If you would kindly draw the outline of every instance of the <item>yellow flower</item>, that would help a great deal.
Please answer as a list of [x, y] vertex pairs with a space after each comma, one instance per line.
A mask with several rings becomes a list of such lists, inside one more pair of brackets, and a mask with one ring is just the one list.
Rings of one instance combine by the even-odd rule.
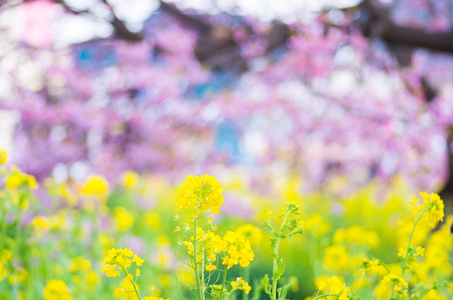
[[391, 273], [384, 277], [383, 281], [392, 286], [394, 291], [398, 293], [400, 295], [406, 296], [407, 294], [408, 283], [401, 277], [399, 277]]
[[250, 242], [241, 235], [239, 235], [229, 230], [222, 240], [219, 236], [212, 233], [207, 233], [208, 243], [208, 247], [207, 252], [208, 256], [208, 260], [212, 262], [216, 260], [216, 254], [222, 252], [226, 252], [227, 255], [223, 258], [222, 264], [227, 266], [228, 269], [235, 265], [239, 264], [242, 267], [247, 267], [254, 258], [254, 254], [251, 249]]
[[45, 300], [68, 300], [72, 299], [72, 298], [64, 281], [60, 280], [52, 280], [48, 281], [43, 293], [44, 297]]
[[232, 281], [231, 283], [233, 291], [236, 290], [242, 290], [247, 294], [250, 292], [251, 288], [248, 284], [248, 283], [243, 280], [242, 277], [238, 277], [236, 281]]
[[134, 223], [134, 219], [133, 215], [128, 212], [124, 207], [117, 207], [114, 211], [114, 216], [116, 227], [119, 231], [124, 231], [132, 227], [133, 223]]
[[360, 272], [361, 270], [362, 275], [365, 275], [366, 272], [370, 272], [377, 271], [378, 267], [381, 266], [380, 263], [380, 261], [376, 259], [372, 260], [364, 259], [363, 260], [360, 266], [361, 266]]
[[98, 274], [93, 271], [89, 271], [84, 277], [84, 281], [87, 283], [88, 287], [93, 288], [96, 286], [99, 280], [99, 278]]
[[139, 257], [135, 254], [134, 253], [133, 260], [136, 264], [138, 266], [142, 266], [142, 265], [144, 262], [144, 260]]
[[132, 281], [133, 279], [133, 275], [132, 274], [128, 274], [126, 277], [126, 279], [127, 279]]
[[321, 291], [329, 291], [329, 293], [334, 294], [336, 295], [333, 297], [328, 297], [325, 299], [332, 300], [347, 300], [349, 295], [349, 291], [344, 282], [340, 277], [334, 276], [329, 277], [324, 275], [315, 279], [315, 285], [319, 287], [317, 288]]
[[50, 226], [48, 218], [47, 218], [43, 216], [36, 216], [31, 222], [34, 232], [37, 236], [41, 236], [49, 230]]
[[424, 256], [425, 248], [421, 247], [422, 246], [418, 246], [416, 249], [416, 256], [422, 256], [422, 257]]
[[304, 229], [313, 234], [314, 236], [319, 237], [324, 235], [329, 232], [330, 228], [329, 223], [325, 222], [322, 216], [318, 214], [315, 214], [306, 220]]
[[136, 255], [134, 255], [132, 251], [128, 249], [116, 249], [112, 248], [114, 249], [109, 250], [106, 257], [103, 262], [103, 265], [100, 272], [105, 273], [109, 277], [115, 277], [119, 276], [119, 270], [126, 270], [134, 261], [139, 267], [145, 261]]
[[139, 177], [137, 173], [129, 170], [122, 173], [121, 178], [121, 184], [126, 188], [132, 188], [136, 185], [139, 180]]
[[218, 268], [214, 265], [211, 264], [206, 266], [206, 270], [210, 272], [211, 271], [215, 270]]
[[69, 272], [86, 271], [87, 271], [91, 268], [91, 264], [89, 260], [86, 260], [81, 257], [77, 257], [71, 260], [71, 266], [67, 268]]
[[141, 272], [140, 269], [136, 269], [136, 276], [139, 277]]
[[236, 233], [243, 236], [244, 238], [249, 240], [251, 245], [255, 246], [259, 244], [262, 238], [262, 234], [261, 230], [257, 227], [251, 224], [245, 224], [247, 225], [240, 226], [236, 231]]
[[405, 258], [407, 254], [407, 253], [406, 249], [402, 248], [399, 248], [398, 257], [400, 257]]
[[7, 162], [7, 152], [5, 150], [1, 149], [0, 150], [0, 165], [8, 163]]
[[436, 226], [439, 221], [443, 221], [444, 213], [444, 204], [439, 195], [434, 193], [433, 193], [429, 195], [425, 193], [420, 193], [420, 194], [423, 198], [423, 208], [427, 209], [427, 213], [428, 221], [430, 227], [433, 228]]
[[207, 175], [196, 177], [188, 176], [185, 182], [179, 187], [178, 192], [180, 200], [176, 205], [175, 210], [187, 209], [195, 219], [201, 212], [208, 212], [214, 214], [219, 214], [219, 209], [223, 203], [222, 190], [220, 183], [216, 181], [215, 177]]
[[20, 169], [14, 166], [11, 169], [11, 171], [6, 178], [5, 184], [5, 188], [8, 190], [16, 189], [21, 187], [26, 186], [31, 189], [35, 189], [39, 186], [38, 185], [34, 176], [23, 173]]
[[323, 262], [326, 267], [331, 270], [336, 270], [336, 271], [348, 269], [351, 267], [350, 264], [350, 256], [347, 252], [344, 246], [331, 246], [327, 247], [325, 251], [326, 253], [324, 257]]
[[107, 196], [109, 192], [109, 185], [107, 181], [103, 176], [97, 175], [91, 175], [86, 181], [81, 191], [83, 195], [100, 197], [102, 198]]

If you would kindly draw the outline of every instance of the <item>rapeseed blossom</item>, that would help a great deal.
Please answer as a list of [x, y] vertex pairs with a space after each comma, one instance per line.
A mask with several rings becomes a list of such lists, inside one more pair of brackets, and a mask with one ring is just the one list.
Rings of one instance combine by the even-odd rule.
[[340, 277], [336, 276], [332, 276], [330, 277], [326, 276], [322, 276], [315, 279], [315, 284], [318, 288], [320, 292], [324, 293], [326, 295], [325, 299], [330, 300], [349, 300], [349, 291], [344, 282]]
[[121, 183], [125, 188], [130, 189], [136, 186], [139, 180], [139, 177], [137, 173], [129, 170], [122, 173], [121, 178]]
[[244, 236], [239, 235], [232, 231], [228, 231], [226, 235], [223, 238], [224, 241], [228, 243], [228, 245], [224, 251], [226, 255], [225, 256], [222, 261], [222, 264], [227, 266], [228, 269], [235, 265], [239, 264], [242, 267], [247, 267], [254, 258], [254, 254], [251, 248], [250, 242], [243, 237]]
[[116, 277], [120, 275], [119, 270], [125, 271], [130, 267], [133, 262], [135, 262], [137, 266], [141, 266], [143, 263], [145, 261], [136, 255], [129, 249], [125, 248], [126, 249], [112, 249], [108, 251], [107, 256], [104, 260], [101, 272], [106, 274], [109, 277]]
[[104, 198], [108, 195], [109, 191], [109, 185], [107, 181], [103, 176], [97, 175], [91, 175], [86, 181], [81, 191], [82, 194], [87, 196], [91, 196], [95, 197]]
[[8, 156], [6, 151], [2, 149], [0, 149], [0, 165], [6, 164], [7, 162], [7, 160]]
[[48, 281], [43, 293], [44, 299], [45, 300], [71, 300], [72, 298], [70, 294], [67, 286], [64, 281], [55, 279], [53, 280]]
[[401, 277], [395, 275], [391, 273], [384, 277], [383, 281], [392, 287], [393, 289], [398, 295], [407, 296], [408, 283]]
[[434, 228], [439, 221], [443, 221], [444, 213], [444, 204], [439, 195], [434, 193], [428, 194], [423, 192], [419, 194], [422, 198], [423, 204], [420, 204], [417, 198], [414, 196], [412, 201], [410, 201], [409, 209], [411, 209], [411, 213], [413, 217], [418, 217], [421, 213], [425, 213], [428, 223], [429, 227]]
[[34, 176], [24, 173], [18, 168], [14, 166], [12, 166], [10, 172], [7, 174], [5, 182], [5, 187], [7, 190], [11, 190], [16, 189], [22, 187], [27, 187], [30, 189], [35, 189], [39, 186]]
[[216, 181], [215, 177], [208, 175], [194, 177], [192, 176], [188, 176], [185, 182], [179, 187], [178, 192], [180, 200], [176, 205], [176, 210], [186, 209], [192, 213], [192, 217], [197, 217], [202, 212], [208, 212], [214, 214], [219, 214], [219, 209], [223, 203], [222, 190], [220, 183]]
[[241, 290], [245, 292], [248, 295], [251, 289], [251, 288], [246, 281], [243, 280], [242, 277], [239, 277], [235, 280], [237, 281], [232, 281], [231, 284], [233, 291], [237, 290]]
[[249, 240], [250, 244], [253, 246], [259, 245], [262, 239], [262, 234], [261, 230], [257, 227], [251, 224], [247, 224], [241, 226], [237, 228], [235, 232], [239, 235], [243, 236], [245, 239]]

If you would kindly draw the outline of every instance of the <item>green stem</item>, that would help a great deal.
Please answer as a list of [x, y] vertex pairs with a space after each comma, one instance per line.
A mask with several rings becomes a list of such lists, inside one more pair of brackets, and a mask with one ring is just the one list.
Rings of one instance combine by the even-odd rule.
[[[204, 256], [205, 250], [203, 246], [202, 251], [202, 257], [201, 274], [201, 281], [203, 292], [205, 289], [205, 284], [204, 269], [205, 271]], [[202, 299], [204, 300], [205, 298], [205, 293], [202, 294]]]
[[198, 263], [198, 258], [197, 239], [198, 219], [198, 212], [201, 200], [201, 194], [198, 200], [196, 211], [196, 216], [194, 220], [194, 239], [193, 243], [194, 247], [194, 271], [196, 279], [196, 283], [198, 292], [198, 296], [200, 300], [203, 299], [200, 280], [199, 276]]
[[[273, 275], [272, 277], [274, 278], [276, 272], [278, 267], [278, 261], [279, 255], [278, 255], [280, 240], [281, 242], [281, 238], [280, 238], [288, 217], [290, 214], [290, 210], [286, 215], [282, 223], [281, 224], [276, 243], [275, 244], [273, 255]], [[271, 300], [275, 300], [277, 299], [276, 295], [277, 291], [277, 285], [278, 279], [273, 279], [272, 294]]]
[[[247, 282], [249, 282], [250, 276], [250, 266], [249, 268], [245, 268], [244, 273], [244, 280]], [[244, 290], [243, 292], [243, 300], [249, 300], [249, 294], [247, 294]]]
[[[278, 279], [274, 279], [276, 280], [273, 280], [272, 293], [272, 300], [276, 300], [276, 291]], [[276, 257], [275, 255], [273, 258], [273, 278], [277, 270], [278, 266], [278, 253]], [[278, 247], [280, 239], [278, 239], [276, 243], [276, 248]]]
[[407, 265], [407, 263], [409, 255], [409, 250], [413, 234], [417, 224], [423, 215], [426, 211], [427, 210], [423, 210], [422, 212], [416, 220], [414, 224], [411, 232], [409, 237], [408, 244], [406, 250], [406, 254], [404, 262], [402, 266], [402, 273], [401, 278], [403, 278]]
[[312, 300], [315, 300], [328, 297], [332, 296], [336, 297], [334, 296], [338, 296], [338, 294], [326, 294], [318, 296]]
[[430, 288], [423, 293], [418, 299], [419, 300], [420, 300], [428, 293], [435, 288], [433, 287]]
[[224, 270], [224, 272], [222, 284], [220, 295], [220, 296], [219, 300], [222, 300], [223, 293], [225, 285], [227, 273], [227, 268], [228, 264], [226, 264]]
[[1, 223], [1, 233], [0, 246], [0, 250], [3, 250], [5, 247], [6, 229], [6, 212], [3, 207], [4, 199], [2, 199], [2, 217], [0, 221]]
[[[24, 262], [24, 258], [22, 256], [22, 245], [23, 241], [22, 234], [22, 206], [24, 199], [23, 190], [19, 197], [18, 207], [14, 208], [16, 209], [16, 227], [15, 234], [16, 248], [16, 252], [20, 259], [22, 263]], [[17, 270], [16, 272], [16, 280], [14, 281], [13, 288], [13, 295], [18, 296], [19, 288], [19, 283], [17, 279]]]
[[[139, 300], [141, 300], [142, 299], [136, 287], [136, 285], [133, 280], [130, 280], [131, 283]], [[126, 273], [126, 276], [130, 275], [129, 274], [126, 269], [122, 266], [120, 266], [122, 270]]]
[[391, 273], [387, 266], [386, 265], [381, 263], [380, 266], [384, 267], [385, 269], [388, 273], [389, 275]]

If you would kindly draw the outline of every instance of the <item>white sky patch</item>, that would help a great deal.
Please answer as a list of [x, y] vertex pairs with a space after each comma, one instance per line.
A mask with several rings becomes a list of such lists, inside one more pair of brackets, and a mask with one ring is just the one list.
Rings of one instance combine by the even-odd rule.
[[[254, 16], [263, 21], [278, 19], [288, 23], [295, 22], [309, 22], [317, 12], [326, 7], [346, 7], [356, 5], [360, 0], [320, 0], [316, 1], [304, 0], [282, 0], [278, 1], [264, 0], [175, 0], [166, 2], [176, 4], [179, 9], [193, 9], [202, 13], [207, 12], [213, 14], [224, 12], [248, 16]], [[80, 15], [76, 16], [60, 11], [60, 16], [53, 21], [55, 46], [59, 48], [75, 43], [79, 43], [96, 38], [105, 38], [113, 34], [113, 28], [108, 22], [112, 16], [109, 10], [100, 0], [65, 0], [68, 6], [78, 10], [88, 10], [93, 16]], [[108, 0], [114, 8], [116, 15], [123, 20], [131, 31], [139, 31], [143, 28], [143, 24], [159, 6], [159, 2], [155, 0]], [[9, 14], [13, 19], [6, 27], [15, 28], [24, 21], [18, 18], [13, 9], [9, 9], [1, 14], [0, 19], [4, 18]]]
[[66, 14], [59, 17], [54, 24], [54, 33], [55, 45], [57, 48], [66, 46], [72, 43], [79, 43], [96, 38], [105, 38], [109, 36], [113, 33], [113, 29], [111, 25], [104, 21], [86, 16], [77, 16]]
[[278, 1], [268, 0], [249, 0], [245, 1], [241, 0], [174, 0], [165, 2], [174, 3], [181, 8], [188, 8], [211, 13], [216, 13], [222, 11], [244, 15], [255, 16], [264, 21], [269, 21], [273, 19], [279, 19], [286, 22], [303, 21], [307, 21], [316, 12], [326, 7], [345, 7], [357, 5], [360, 0], [319, 0], [315, 1], [305, 0], [282, 0]]
[[20, 112], [15, 111], [0, 110], [0, 149], [4, 149], [9, 155], [12, 155], [13, 144], [13, 140], [14, 128], [20, 120]]

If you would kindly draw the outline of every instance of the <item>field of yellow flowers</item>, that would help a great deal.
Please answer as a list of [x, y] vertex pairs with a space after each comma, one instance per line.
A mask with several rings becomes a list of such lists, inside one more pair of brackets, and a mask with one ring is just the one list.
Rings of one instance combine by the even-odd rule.
[[167, 299], [246, 300], [323, 299], [333, 300], [360, 299], [452, 299], [452, 269], [451, 260], [452, 240], [442, 200], [435, 194], [421, 193], [415, 197], [398, 182], [383, 195], [378, 196], [376, 183], [347, 196], [333, 196], [328, 193], [299, 193], [301, 180], [297, 178], [279, 178], [269, 184], [272, 192], [263, 195], [252, 190], [239, 175], [221, 183], [213, 175], [189, 176], [185, 181], [174, 184], [158, 176], [125, 172], [119, 184], [111, 185], [103, 176], [93, 175], [81, 184], [73, 182], [57, 183], [49, 179], [38, 185], [34, 177], [7, 163], [5, 153], [1, 151], [0, 234], [0, 299]]

